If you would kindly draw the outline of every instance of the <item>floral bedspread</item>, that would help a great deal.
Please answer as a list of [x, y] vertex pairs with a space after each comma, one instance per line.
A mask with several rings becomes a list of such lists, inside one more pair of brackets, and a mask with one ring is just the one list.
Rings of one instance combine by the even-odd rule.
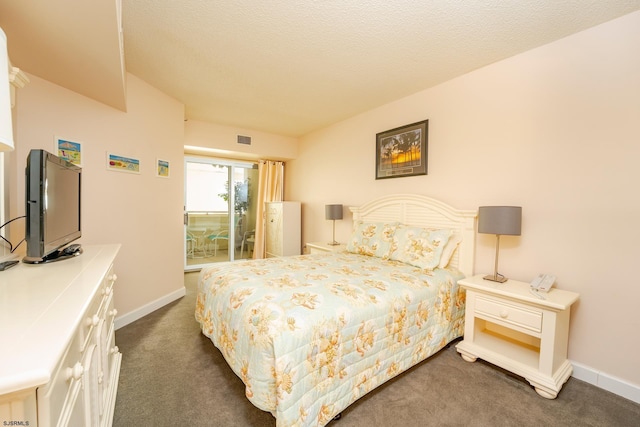
[[456, 270], [443, 269], [423, 270], [400, 262], [343, 252], [221, 263], [202, 270], [199, 279], [195, 316], [206, 336], [210, 338], [245, 385], [247, 398], [257, 407], [275, 415], [277, 426], [323, 426], [350, 404], [373, 389], [438, 351], [452, 340], [462, 335], [464, 328], [464, 293], [455, 283], [464, 276]]

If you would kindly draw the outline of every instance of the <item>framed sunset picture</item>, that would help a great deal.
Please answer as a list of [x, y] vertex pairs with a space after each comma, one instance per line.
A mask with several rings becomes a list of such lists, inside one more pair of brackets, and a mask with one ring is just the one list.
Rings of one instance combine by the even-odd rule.
[[376, 179], [380, 179], [423, 175], [427, 175], [427, 164], [428, 156], [427, 152], [428, 144], [428, 120], [418, 122], [376, 134]]

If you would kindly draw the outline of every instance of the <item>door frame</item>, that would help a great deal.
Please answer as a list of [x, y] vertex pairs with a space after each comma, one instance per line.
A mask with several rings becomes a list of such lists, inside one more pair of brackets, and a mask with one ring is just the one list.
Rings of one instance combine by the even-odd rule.
[[[183, 263], [185, 272], [199, 270], [212, 263], [192, 264], [188, 266], [187, 259], [187, 236], [188, 214], [186, 207], [186, 200], [188, 188], [187, 177], [187, 163], [203, 163], [228, 167], [229, 197], [227, 204], [228, 226], [229, 233], [228, 248], [235, 248], [236, 227], [234, 211], [235, 201], [235, 194], [233, 182], [233, 172], [234, 168], [254, 168], [258, 161], [246, 161], [203, 156], [187, 155], [184, 158], [184, 177], [183, 212]], [[229, 257], [228, 261], [233, 261], [235, 258], [235, 250], [229, 250]]]

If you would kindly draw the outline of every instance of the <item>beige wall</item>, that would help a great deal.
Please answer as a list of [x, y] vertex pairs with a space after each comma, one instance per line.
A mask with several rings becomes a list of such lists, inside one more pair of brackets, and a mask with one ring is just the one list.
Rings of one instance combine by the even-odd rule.
[[[229, 157], [237, 159], [255, 159], [288, 160], [296, 157], [298, 153], [298, 141], [294, 138], [246, 129], [193, 120], [185, 121], [184, 145], [206, 148], [213, 151], [200, 153], [215, 157]], [[237, 144], [237, 135], [251, 136], [251, 145]]]
[[[20, 91], [17, 112], [17, 147], [15, 152], [17, 167], [16, 201], [11, 208], [14, 214], [24, 214], [24, 174], [25, 162], [29, 149], [40, 148], [53, 152], [55, 135], [82, 143], [83, 169], [82, 244], [121, 243], [122, 247], [117, 259], [116, 270], [118, 277], [116, 285], [115, 303], [120, 317], [156, 300], [184, 290], [182, 267], [183, 259], [182, 219], [183, 189], [183, 105], [128, 74], [127, 113], [116, 110], [29, 74], [31, 82]], [[140, 159], [142, 172], [137, 175], [106, 170], [106, 151]], [[171, 161], [170, 179], [155, 177], [156, 157]]]
[[[209, 155], [218, 157], [288, 159], [297, 156], [297, 139], [238, 128], [194, 121], [184, 122], [184, 108], [182, 104], [158, 91], [133, 75], [128, 74], [127, 113], [121, 112], [31, 75], [31, 83], [19, 91], [16, 132], [17, 148], [11, 155], [17, 172], [12, 176], [11, 201], [11, 217], [24, 214], [24, 170], [27, 153], [32, 147], [54, 151], [54, 135], [83, 143], [83, 236], [80, 243], [93, 244], [117, 242], [122, 244], [117, 266], [118, 276], [116, 302], [120, 319], [127, 323], [179, 296], [183, 289], [183, 240], [182, 215], [184, 180], [184, 145], [217, 149]], [[106, 151], [140, 159], [142, 172], [138, 175], [108, 171], [106, 165]], [[157, 158], [171, 161], [171, 178], [156, 178], [154, 166]], [[237, 135], [252, 136], [252, 146], [237, 145]], [[23, 235], [23, 228], [16, 231], [13, 235]]]
[[[640, 288], [633, 269], [640, 258], [640, 194], [636, 188], [640, 180], [640, 125], [640, 11], [611, 22], [473, 72], [436, 87], [383, 106], [302, 138], [298, 158], [288, 164], [286, 190], [290, 199], [303, 201], [303, 241], [328, 241], [331, 237], [331, 223], [324, 220], [324, 203], [357, 205], [375, 197], [402, 192], [429, 195], [459, 208], [474, 209], [481, 205], [510, 204], [523, 206], [522, 236], [501, 238], [500, 271], [509, 277], [529, 282], [539, 271], [557, 275], [557, 287], [581, 293], [580, 301], [573, 307], [569, 352], [570, 359], [597, 372], [640, 386], [638, 363], [640, 318], [637, 314]], [[375, 133], [429, 118], [429, 172], [428, 176], [374, 180]], [[475, 272], [490, 272], [493, 267], [495, 236], [478, 235]], [[336, 223], [338, 239], [344, 242], [349, 234], [351, 222], [349, 217]]]

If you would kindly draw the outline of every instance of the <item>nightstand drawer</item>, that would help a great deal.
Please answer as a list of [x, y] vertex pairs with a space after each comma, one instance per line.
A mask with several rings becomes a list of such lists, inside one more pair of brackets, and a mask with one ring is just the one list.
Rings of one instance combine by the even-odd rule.
[[313, 242], [309, 242], [311, 243], [306, 243], [306, 247], [309, 254], [331, 252], [341, 252], [346, 250], [346, 244], [341, 244], [333, 245], [329, 243]]
[[508, 303], [503, 300], [497, 300], [483, 296], [477, 296], [475, 303], [475, 312], [478, 316], [506, 326], [515, 326], [538, 333], [541, 333], [542, 321], [542, 312], [533, 310], [517, 305]]

